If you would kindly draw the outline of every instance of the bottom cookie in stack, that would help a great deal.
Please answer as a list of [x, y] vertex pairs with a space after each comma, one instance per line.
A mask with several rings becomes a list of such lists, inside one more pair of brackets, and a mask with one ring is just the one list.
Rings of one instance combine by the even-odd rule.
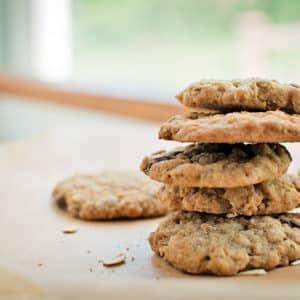
[[186, 212], [180, 211], [172, 215], [158, 226], [157, 230], [150, 235], [149, 240], [151, 246], [155, 253], [163, 258], [176, 268], [182, 271], [194, 274], [213, 274], [223, 276], [235, 275], [240, 272], [251, 269], [261, 269], [269, 270], [279, 266], [287, 266], [290, 262], [300, 258], [300, 214], [287, 214], [267, 216], [239, 216], [231, 218], [209, 214], [193, 212]]

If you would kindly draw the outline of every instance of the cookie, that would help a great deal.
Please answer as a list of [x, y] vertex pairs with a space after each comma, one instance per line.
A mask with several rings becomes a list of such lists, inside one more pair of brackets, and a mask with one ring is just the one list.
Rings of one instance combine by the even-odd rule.
[[273, 179], [282, 175], [287, 171], [291, 158], [287, 150], [282, 145], [276, 144], [193, 144], [187, 146], [178, 148], [170, 152], [163, 151], [144, 158], [140, 169], [153, 179], [168, 184], [188, 187], [231, 188], [245, 186]]
[[193, 188], [168, 185], [163, 186], [158, 194], [158, 198], [166, 205], [174, 210], [194, 211], [215, 214], [245, 215], [249, 216], [254, 215], [277, 214], [286, 212], [300, 206], [300, 190], [293, 181], [292, 177], [286, 176], [281, 177], [270, 181], [266, 181], [256, 185], [251, 185], [243, 187], [227, 189], [199, 188]]
[[204, 80], [194, 83], [189, 86], [176, 97], [183, 105], [194, 109], [203, 108], [221, 111], [247, 110], [254, 111], [281, 110], [290, 113], [296, 113], [300, 114], [300, 86], [293, 84], [282, 84], [275, 80], [266, 80], [258, 78], [250, 78], [243, 80]]
[[224, 114], [218, 113], [212, 113], [208, 114], [197, 112], [192, 112], [187, 114], [175, 116], [161, 126], [159, 134], [159, 138], [169, 140], [173, 140], [181, 142], [222, 143], [238, 143], [242, 142], [249, 143], [262, 143], [267, 142], [271, 143], [284, 142], [300, 142], [300, 115], [290, 115], [284, 112], [278, 111], [268, 111], [266, 112], [237, 112]]
[[179, 212], [173, 214], [159, 225], [156, 231], [152, 233], [149, 238], [150, 245], [155, 253], [163, 258], [177, 269], [188, 273], [197, 274], [212, 274], [223, 276], [236, 275], [238, 272], [250, 269], [261, 269], [270, 270], [279, 266], [286, 266], [292, 261], [300, 258], [300, 214], [288, 214], [269, 216], [256, 216], [248, 217], [240, 216], [232, 218], [207, 214], [184, 212]]
[[167, 207], [158, 200], [156, 195], [161, 185], [149, 179], [141, 174], [133, 172], [107, 171], [94, 175], [76, 175], [63, 181], [56, 186], [53, 192], [53, 199], [60, 207], [66, 209], [72, 216], [88, 220], [124, 218], [135, 218], [160, 216], [167, 213]]

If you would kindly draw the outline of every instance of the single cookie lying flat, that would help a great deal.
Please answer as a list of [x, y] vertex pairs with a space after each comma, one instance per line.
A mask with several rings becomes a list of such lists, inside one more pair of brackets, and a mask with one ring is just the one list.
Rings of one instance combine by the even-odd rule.
[[275, 80], [267, 80], [256, 78], [250, 78], [243, 80], [222, 80], [203, 80], [192, 84], [179, 94], [176, 98], [184, 105], [195, 109], [202, 108], [211, 109], [221, 111], [248, 110], [259, 110], [263, 111], [270, 110], [277, 110], [277, 109], [291, 113], [300, 113], [300, 86], [293, 84], [282, 84]]
[[174, 210], [194, 211], [215, 214], [248, 215], [247, 216], [255, 215], [274, 214], [283, 213], [293, 209], [300, 205], [300, 188], [298, 191], [292, 177], [287, 176], [282, 177], [255, 185], [251, 185], [243, 187], [227, 189], [197, 188], [182, 187], [170, 185], [164, 185], [158, 194], [158, 198], [166, 205]]
[[185, 147], [181, 147], [169, 152], [162, 151], [145, 158], [141, 165], [141, 170], [143, 171], [153, 179], [164, 183], [181, 186], [192, 187], [225, 188], [239, 187], [259, 183], [267, 180], [271, 180], [282, 175], [286, 172], [291, 160], [289, 153], [284, 147], [278, 144], [193, 144]]
[[151, 217], [163, 215], [167, 213], [167, 208], [156, 198], [156, 194], [160, 187], [160, 184], [154, 182], [141, 174], [134, 172], [107, 171], [96, 175], [76, 175], [65, 180], [57, 185], [53, 192], [54, 201], [61, 207], [66, 209], [69, 213], [75, 217], [88, 220], [121, 218], [130, 218]]
[[239, 272], [250, 269], [264, 269], [269, 270], [279, 266], [287, 266], [289, 262], [300, 258], [300, 214], [288, 214], [269, 216], [238, 217], [230, 218], [206, 214], [183, 212], [179, 212], [172, 215], [160, 224], [157, 230], [150, 235], [149, 240], [151, 246], [154, 251], [179, 270], [194, 274], [213, 274], [222, 276], [235, 275]]
[[173, 140], [181, 142], [224, 143], [238, 143], [242, 142], [249, 143], [260, 143], [267, 142], [271, 143], [284, 142], [300, 142], [300, 115], [292, 115], [279, 111], [268, 111], [266, 112], [237, 112], [224, 114], [218, 113], [212, 113], [208, 114], [196, 112], [175, 116], [161, 126], [159, 134], [159, 138], [169, 140]]

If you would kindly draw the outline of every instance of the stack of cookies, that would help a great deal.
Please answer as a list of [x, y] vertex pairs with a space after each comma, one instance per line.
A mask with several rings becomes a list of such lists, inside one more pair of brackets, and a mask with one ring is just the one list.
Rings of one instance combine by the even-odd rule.
[[287, 149], [279, 142], [300, 142], [300, 86], [289, 84], [282, 84], [273, 80], [249, 79], [236, 81], [202, 81], [192, 84], [177, 96], [178, 100], [193, 111], [183, 115], [174, 116], [160, 127], [159, 138], [190, 144], [168, 151], [160, 151], [144, 159], [140, 167], [149, 177], [165, 184], [159, 193], [160, 200], [176, 211], [160, 224], [155, 232], [151, 233], [149, 239], [152, 249], [179, 270], [195, 274], [235, 275], [242, 271], [253, 269], [269, 270], [279, 266], [285, 266], [300, 258], [300, 214], [287, 212], [300, 206], [300, 187], [298, 179], [285, 174], [292, 159]]

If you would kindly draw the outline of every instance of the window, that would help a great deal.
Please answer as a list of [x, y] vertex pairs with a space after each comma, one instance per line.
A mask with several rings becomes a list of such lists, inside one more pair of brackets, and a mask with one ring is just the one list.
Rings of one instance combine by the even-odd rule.
[[0, 13], [5, 16], [1, 18], [0, 45], [1, 64], [3, 69], [44, 80], [59, 82], [71, 82], [72, 86], [104, 91], [114, 94], [129, 94], [136, 95], [140, 98], [155, 97], [164, 101], [169, 101], [174, 92], [192, 81], [202, 78], [231, 78], [251, 76], [261, 76], [296, 81], [300, 79], [300, 2], [296, 0], [287, 1], [275, 0], [216, 0], [206, 1], [192, 0], [152, 1], [138, 0], [34, 0], [30, 1], [2, 0]]

